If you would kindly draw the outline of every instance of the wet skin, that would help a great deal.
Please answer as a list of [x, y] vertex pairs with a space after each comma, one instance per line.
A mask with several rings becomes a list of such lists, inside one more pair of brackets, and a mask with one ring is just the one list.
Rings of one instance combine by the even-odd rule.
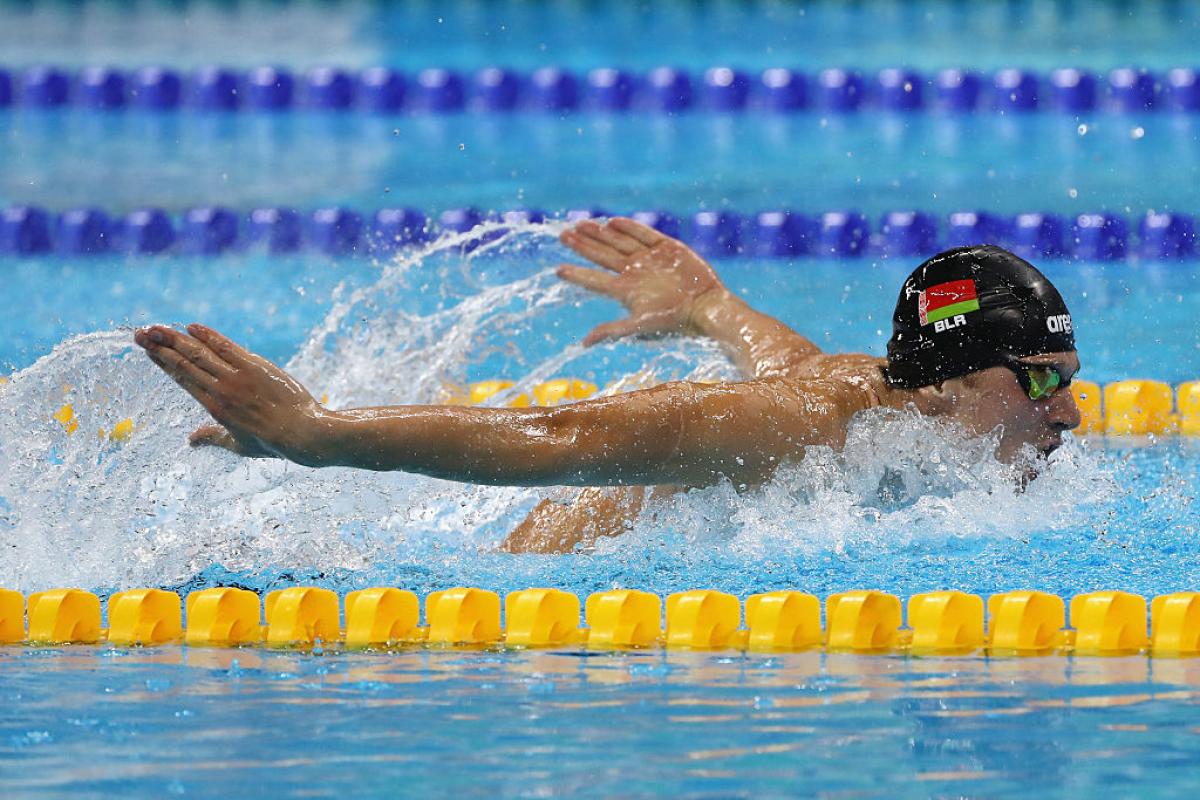
[[876, 403], [872, 393], [854, 381], [775, 377], [730, 384], [708, 385], [679, 382], [554, 408], [506, 409], [451, 406], [399, 406], [332, 411], [324, 408], [286, 372], [202, 325], [190, 325], [186, 334], [158, 325], [137, 332], [136, 341], [160, 367], [195, 398], [227, 432], [233, 449], [244, 455], [276, 455], [311, 467], [336, 466], [415, 472], [445, 479], [501, 485], [706, 485], [726, 477], [741, 485], [759, 482], [769, 476], [780, 462], [800, 458], [808, 445], [841, 446], [850, 417]]
[[1056, 366], [1063, 381], [1060, 391], [1041, 401], [1031, 401], [1009, 369], [997, 367], [915, 391], [890, 389], [881, 378], [885, 360], [862, 354], [824, 354], [813, 342], [777, 320], [753, 310], [724, 287], [710, 266], [682, 243], [620, 217], [604, 225], [586, 221], [561, 235], [564, 244], [603, 269], [597, 270], [569, 264], [560, 265], [558, 275], [568, 281], [623, 303], [630, 316], [598, 326], [583, 340], [585, 345], [623, 336], [679, 333], [709, 337], [721, 343], [746, 378], [773, 376], [845, 380], [870, 389], [880, 404], [896, 407], [910, 402], [924, 414], [950, 418], [977, 436], [1001, 429], [997, 458], [1010, 463], [1026, 443], [1047, 454], [1062, 443], [1061, 433], [1079, 426], [1079, 410], [1066, 386], [1080, 367], [1076, 352], [1048, 353], [1021, 359], [1024, 364]]
[[[189, 325], [186, 334], [161, 325], [137, 331], [134, 338], [152, 360], [208, 410], [218, 424], [201, 427], [192, 436], [192, 443], [216, 445], [246, 456], [287, 458], [311, 466], [343, 465], [372, 469], [398, 469], [458, 480], [509, 485], [703, 485], [726, 477], [740, 485], [767, 479], [781, 461], [799, 459], [809, 445], [842, 446], [849, 419], [864, 408], [910, 406], [924, 414], [952, 419], [974, 435], [1000, 430], [997, 457], [1010, 462], [1027, 443], [1046, 454], [1061, 443], [1061, 433], [1080, 424], [1072, 393], [1064, 389], [1039, 402], [1029, 399], [1010, 370], [998, 367], [916, 390], [892, 389], [883, 381], [883, 360], [862, 354], [826, 354], [788, 326], [749, 307], [722, 285], [712, 268], [684, 244], [630, 220], [614, 219], [603, 225], [588, 220], [561, 234], [563, 243], [601, 269], [564, 264], [557, 269], [561, 278], [621, 302], [630, 315], [599, 326], [584, 339], [589, 345], [612, 338], [674, 334], [708, 336], [721, 343], [748, 380], [713, 387], [682, 382], [551, 409], [490, 409], [437, 406], [411, 406], [333, 411], [321, 407], [301, 385], [276, 366], [202, 325]], [[1075, 352], [1043, 354], [1022, 361], [1056, 366], [1066, 382], [1080, 366]], [[598, 499], [591, 502], [612, 507], [622, 522], [642, 504]]]

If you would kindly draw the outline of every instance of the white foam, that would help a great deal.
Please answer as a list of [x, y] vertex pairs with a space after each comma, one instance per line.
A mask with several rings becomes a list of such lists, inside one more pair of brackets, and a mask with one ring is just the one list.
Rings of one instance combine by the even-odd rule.
[[[1109, 463], [1068, 434], [1065, 445], [1043, 462], [1031, 450], [1018, 465], [1001, 464], [994, 458], [994, 441], [989, 437], [971, 440], [952, 427], [907, 411], [877, 410], [860, 414], [852, 423], [844, 450], [836, 453], [826, 448], [810, 448], [803, 462], [785, 466], [765, 485], [739, 493], [730, 483], [688, 492], [646, 510], [629, 536], [597, 542], [597, 551], [609, 553], [644, 546], [667, 531], [679, 531], [690, 545], [722, 548], [751, 560], [775, 553], [892, 549], [915, 543], [933, 548], [951, 538], [1018, 537], [1077, 525], [1088, 510], [1121, 494]], [[1025, 483], [1021, 475], [1036, 462], [1038, 479]]]
[[[217, 563], [232, 571], [365, 570], [421, 552], [451, 554], [491, 550], [547, 490], [467, 486], [415, 476], [336, 469], [313, 470], [273, 460], [243, 460], [217, 449], [187, 447], [186, 434], [207, 420], [203, 410], [156, 369], [134, 345], [128, 329], [71, 338], [15, 377], [0, 393], [0, 585], [28, 592], [53, 586], [114, 587], [177, 585]], [[336, 303], [287, 366], [318, 395], [327, 391], [332, 406], [435, 402], [450, 382], [462, 382], [483, 359], [496, 357], [523, 388], [548, 377], [595, 375], [615, 392], [647, 378], [730, 377], [733, 373], [712, 344], [672, 339], [651, 343], [617, 343], [586, 350], [573, 343], [585, 333], [559, 324], [582, 300], [582, 294], [558, 281], [549, 268], [563, 256], [554, 226], [527, 226], [504, 233], [495, 228], [477, 232], [503, 235], [465, 256], [466, 236], [451, 237], [386, 267], [377, 282]], [[1074, 441], [1067, 444], [1024, 492], [1015, 490], [1014, 468], [996, 463], [986, 441], [967, 443], [946, 428], [903, 412], [867, 414], [853, 426], [844, 453], [814, 450], [802, 465], [786, 467], [766, 486], [740, 494], [727, 485], [689, 492], [650, 508], [624, 538], [597, 543], [600, 553], [649, 547], [664, 536], [681, 537], [689, 548], [728, 547], [751, 558], [777, 549], [836, 550], [900, 536], [1012, 536], [1035, 520], [1042, 528], [1077, 520], [1079, 505], [1104, 500], [1116, 491], [1103, 464]], [[137, 427], [129, 441], [118, 445], [97, 435], [130, 417]], [[65, 403], [72, 403], [80, 426], [72, 435], [50, 416]], [[533, 354], [548, 330], [563, 343], [544, 356]]]

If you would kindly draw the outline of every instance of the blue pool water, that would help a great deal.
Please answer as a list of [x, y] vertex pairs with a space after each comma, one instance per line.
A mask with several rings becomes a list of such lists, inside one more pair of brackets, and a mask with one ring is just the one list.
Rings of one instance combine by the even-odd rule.
[[1200, 115], [1037, 114], [1014, 117], [862, 114], [843, 116], [806, 112], [788, 116], [689, 114], [683, 117], [519, 114], [379, 117], [364, 114], [206, 115], [13, 110], [0, 116], [7, 130], [4, 170], [0, 171], [0, 203], [35, 203], [57, 210], [93, 205], [118, 214], [149, 205], [176, 211], [203, 204], [235, 207], [349, 205], [364, 210], [409, 204], [430, 213], [467, 204], [491, 211], [526, 206], [552, 210], [596, 206], [627, 210], [662, 207], [684, 215], [700, 209], [730, 208], [743, 213], [785, 206], [809, 212], [855, 207], [869, 214], [912, 207], [941, 214], [978, 208], [1007, 214], [1039, 210], [1071, 215], [1105, 210], [1136, 217], [1151, 209], [1197, 212], [1194, 178], [1200, 168]]
[[0, 652], [0, 694], [8, 710], [0, 718], [0, 758], [8, 797], [230, 796], [251, 787], [267, 796], [315, 797], [456, 795], [461, 797], [628, 796], [737, 797], [852, 796], [917, 798], [951, 796], [1019, 797], [1036, 787], [1039, 797], [1191, 797], [1197, 789], [1196, 664], [1191, 661], [1129, 659], [1023, 660], [854, 658], [805, 654], [742, 657], [716, 654], [452, 653], [311, 656], [283, 653], [75, 648], [69, 651]]
[[7, 25], [0, 32], [0, 49], [8, 63], [137, 66], [156, 62], [184, 68], [216, 62], [245, 68], [271, 63], [297, 67], [331, 64], [357, 68], [381, 64], [413, 69], [437, 66], [471, 69], [493, 63], [525, 69], [551, 64], [578, 69], [618, 65], [642, 70], [666, 64], [693, 68], [725, 63], [753, 70], [785, 64], [807, 68], [850, 65], [873, 69], [902, 65], [931, 69], [967, 65], [983, 69], [1021, 66], [1040, 69], [1075, 66], [1104, 70], [1132, 64], [1155, 68], [1192, 65], [1200, 15], [1194, 3], [1171, 0], [1143, 3], [1022, 0], [1000, 3], [968, 3], [957, 0], [927, 0], [916, 7], [900, 0], [798, 3], [781, 0], [631, 3], [595, 3], [584, 0], [476, 0], [397, 2], [359, 0], [287, 4], [286, 14], [271, 0], [138, 3], [135, 13], [119, 3], [31, 4], [9, 0], [3, 6]]
[[[869, 585], [904, 594], [950, 586], [985, 593], [1026, 585], [1071, 594], [1111, 585], [1152, 595], [1193, 585], [1198, 577], [1186, 554], [1195, 535], [1196, 452], [1190, 441], [1073, 443], [1026, 492], [1014, 493], [1010, 474], [979, 446], [962, 448], [940, 431], [906, 417], [864, 419], [842, 458], [820, 455], [749, 496], [719, 486], [683, 497], [642, 518], [632, 533], [579, 558], [498, 555], [490, 551], [545, 491], [461, 486], [405, 475], [309, 470], [272, 462], [242, 462], [218, 452], [188, 450], [183, 440], [204, 414], [132, 349], [127, 330], [70, 339], [21, 373], [3, 390], [5, 461], [0, 488], [15, 557], [4, 564], [0, 582], [23, 590], [75, 583], [102, 589], [148, 584], [185, 589], [231, 581], [272, 589], [302, 579], [344, 591], [381, 582], [425, 591], [463, 584], [506, 590], [547, 583], [585, 594], [618, 584], [665, 592], [703, 585], [740, 594], [793, 585], [822, 593]], [[604, 387], [648, 369], [655, 379], [733, 375], [718, 353], [696, 342], [620, 343], [583, 351], [574, 342], [615, 309], [559, 283], [546, 268], [564, 255], [551, 234], [535, 227], [465, 257], [457, 246], [435, 245], [424, 255], [393, 266], [297, 260], [284, 267], [257, 259], [124, 265], [74, 304], [76, 329], [107, 328], [106, 318], [133, 295], [145, 306], [120, 320], [206, 318], [285, 364], [334, 406], [437, 401], [451, 384], [502, 376], [524, 385], [558, 375], [581, 377]], [[1189, 266], [1049, 265], [1076, 311], [1085, 375], [1102, 382], [1138, 374], [1179, 382], [1198, 374], [1192, 313], [1200, 283]], [[730, 262], [721, 268], [731, 287], [833, 349], [881, 351], [889, 300], [907, 268], [895, 265]], [[26, 363], [72, 328], [30, 312], [24, 334], [44, 342], [10, 358]], [[903, 496], [882, 502], [877, 491], [885, 467], [907, 469]], [[130, 416], [139, 430], [128, 444], [114, 447], [93, 435]], [[72, 401], [84, 434], [70, 438], [48, 416], [64, 401]], [[77, 273], [63, 274], [31, 309], [65, 303]], [[84, 554], [68, 530], [84, 530], [90, 549]], [[36, 299], [39, 285], [31, 281], [23, 294]], [[45, 507], [61, 508], [64, 516], [44, 517]], [[330, 301], [333, 279], [345, 282]]]
[[[1071, 440], [1023, 493], [986, 447], [900, 413], [860, 419], [843, 454], [819, 452], [755, 492], [717, 485], [655, 506], [625, 535], [571, 556], [504, 555], [495, 546], [538, 500], [570, 492], [462, 486], [414, 476], [303, 468], [189, 449], [183, 441], [205, 415], [130, 346], [132, 325], [203, 320], [290, 369], [333, 406], [435, 402], [466, 381], [508, 377], [523, 387], [556, 375], [589, 379], [609, 392], [675, 377], [734, 378], [718, 351], [697, 341], [622, 342], [583, 351], [576, 342], [618, 307], [559, 284], [550, 269], [566, 256], [551, 227], [529, 227], [468, 255], [453, 241], [386, 260], [240, 252], [214, 257], [0, 256], [0, 398], [0, 586], [30, 592], [60, 585], [92, 589], [323, 586], [339, 591], [390, 584], [422, 593], [463, 584], [499, 591], [553, 585], [581, 595], [618, 586], [668, 593], [703, 586], [743, 596], [770, 589], [993, 592], [1032, 587], [1064, 595], [1117, 588], [1149, 596], [1200, 587], [1196, 550], [1200, 452], [1191, 440]], [[382, 654], [202, 649], [0, 648], [0, 776], [6, 797], [226, 796], [256, 785], [267, 796], [580, 796], [1189, 797], [1197, 792], [1196, 663], [1188, 659], [933, 659], [802, 654], [422, 651]], [[1200, 118], [1187, 114], [859, 115], [514, 115], [147, 114], [0, 109], [0, 205], [96, 206], [118, 214], [137, 207], [377, 206], [665, 209], [858, 208], [872, 217], [890, 209], [1144, 213], [1148, 208], [1199, 212]], [[710, 66], [1000, 67], [1191, 65], [1200, 13], [1197, 3], [665, 2], [647, 6], [578, 2], [0, 3], [0, 59], [6, 66], [164, 63], [183, 70], [203, 63], [480, 68]], [[1044, 262], [1075, 313], [1084, 378], [1099, 382], [1146, 376], [1175, 384], [1200, 377], [1200, 262]], [[737, 259], [717, 265], [728, 286], [830, 349], [882, 353], [897, 287], [914, 263], [901, 259]], [[136, 429], [124, 445], [95, 435], [129, 417]], [[81, 427], [71, 436], [50, 415], [69, 401]], [[880, 494], [885, 470], [903, 475], [901, 490]]]
[[[541, 232], [518, 254], [462, 259], [456, 251], [437, 254], [395, 284], [385, 276], [386, 265], [370, 259], [327, 257], [312, 253], [273, 257], [257, 252], [211, 257], [140, 258], [113, 256], [67, 259], [54, 255], [0, 261], [8, 290], [21, 299], [22, 313], [0, 317], [0, 366], [8, 371], [28, 366], [67, 336], [157, 321], [184, 323], [203, 320], [276, 361], [286, 362], [330, 310], [335, 292], [344, 297], [356, 289], [381, 292], [413, 311], [426, 315], [455, 302], [459, 293], [414, 291], [464, 267], [475, 272], [473, 291], [505, 281], [531, 278], [574, 256]], [[1044, 261], [1044, 271], [1063, 291], [1077, 319], [1084, 378], [1102, 383], [1134, 376], [1149, 377], [1176, 384], [1200, 375], [1200, 349], [1193, 312], [1200, 300], [1200, 265], [1194, 262], [1132, 264]], [[814, 259], [770, 260], [741, 257], [716, 262], [720, 276], [752, 304], [796, 327], [828, 350], [867, 352], [883, 356], [896, 289], [913, 265], [910, 259]], [[521, 355], [456, 366], [452, 379], [471, 381], [523, 374], [532, 363], [554, 356], [597, 324], [619, 313], [617, 304], [578, 293], [570, 293], [546, 320], [550, 330], [524, 330], [518, 339]], [[587, 366], [601, 383], [621, 377], [619, 370]], [[636, 367], [643, 347], [621, 347], [635, 359], [622, 365]]]

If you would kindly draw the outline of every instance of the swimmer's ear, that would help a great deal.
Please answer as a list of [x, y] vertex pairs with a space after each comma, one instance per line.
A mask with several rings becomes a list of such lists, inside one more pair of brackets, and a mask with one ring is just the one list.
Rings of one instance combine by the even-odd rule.
[[957, 399], [957, 394], [948, 382], [944, 381], [922, 387], [918, 391], [928, 399], [930, 413], [946, 413], [951, 411]]

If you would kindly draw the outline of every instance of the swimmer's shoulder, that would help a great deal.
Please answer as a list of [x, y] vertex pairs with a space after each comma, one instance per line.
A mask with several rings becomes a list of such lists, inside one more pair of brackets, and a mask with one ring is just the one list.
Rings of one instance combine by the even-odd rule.
[[887, 390], [881, 375], [878, 381], [870, 375], [868, 370], [855, 370], [847, 368], [828, 372], [812, 372], [762, 378], [747, 382], [762, 392], [787, 405], [813, 412], [847, 418], [857, 412], [881, 405], [884, 394]]
[[841, 354], [821, 354], [812, 355], [799, 364], [795, 370], [781, 379], [795, 384], [802, 390], [806, 384], [810, 391], [823, 384], [832, 387], [840, 393], [849, 393], [852, 400], [860, 400], [866, 408], [890, 404], [894, 390], [887, 385], [883, 371], [886, 359], [859, 353]]
[[776, 402], [812, 409], [815, 403], [827, 403], [827, 411], [837, 416], [850, 415], [859, 411], [880, 406], [894, 407], [904, 403], [909, 393], [889, 387], [884, 376], [885, 359], [865, 354], [829, 354], [819, 353], [808, 357], [795, 364], [786, 374], [764, 377], [725, 386], [731, 391], [759, 394]]

